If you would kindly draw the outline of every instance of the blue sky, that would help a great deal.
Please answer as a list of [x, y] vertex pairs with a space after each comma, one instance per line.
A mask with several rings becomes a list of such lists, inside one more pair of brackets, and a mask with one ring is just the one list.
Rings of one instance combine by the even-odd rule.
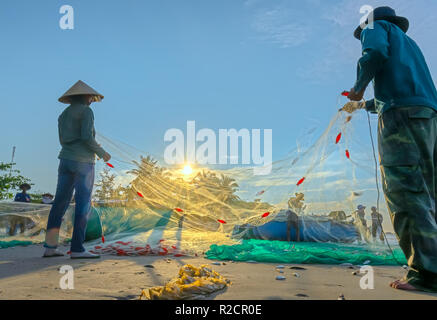
[[[0, 35], [2, 43], [0, 54], [1, 137], [0, 142], [0, 161], [9, 162], [12, 146], [17, 146], [16, 159], [18, 168], [35, 183], [34, 190], [55, 192], [59, 146], [57, 134], [57, 118], [65, 106], [56, 99], [80, 78], [105, 95], [103, 102], [93, 105], [96, 131], [161, 157], [165, 148], [164, 133], [169, 128], [185, 129], [187, 120], [195, 120], [197, 128], [248, 128], [273, 129], [273, 159], [279, 159], [296, 146], [296, 142], [310, 127], [319, 126], [322, 131], [338, 108], [336, 104], [339, 92], [352, 86], [355, 80], [356, 62], [360, 54], [360, 43], [351, 36], [361, 17], [359, 10], [362, 5], [390, 5], [411, 21], [410, 34], [423, 50], [433, 76], [437, 75], [437, 44], [434, 40], [437, 21], [432, 13], [437, 11], [437, 2], [432, 0], [400, 1], [313, 0], [299, 1], [257, 0], [105, 1], [101, 0], [87, 1], [21, 1], [3, 0], [0, 5]], [[59, 25], [59, 8], [65, 4], [71, 5], [75, 11], [75, 30], [60, 30]]]

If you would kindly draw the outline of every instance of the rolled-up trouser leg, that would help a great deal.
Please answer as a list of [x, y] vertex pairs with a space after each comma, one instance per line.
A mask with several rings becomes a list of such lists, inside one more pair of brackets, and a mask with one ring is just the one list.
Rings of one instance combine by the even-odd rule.
[[429, 108], [423, 107], [408, 107], [388, 110], [379, 116], [379, 147], [383, 188], [388, 207], [395, 231], [399, 239], [399, 244], [407, 259], [410, 267], [406, 280], [418, 288], [432, 291], [437, 290], [437, 234], [436, 211], [436, 172], [435, 161], [437, 134], [437, 112]]

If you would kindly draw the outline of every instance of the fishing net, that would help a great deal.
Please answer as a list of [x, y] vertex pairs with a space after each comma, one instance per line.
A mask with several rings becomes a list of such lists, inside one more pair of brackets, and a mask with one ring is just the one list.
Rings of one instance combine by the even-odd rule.
[[205, 252], [208, 259], [223, 260], [280, 263], [309, 264], [339, 264], [348, 263], [356, 265], [362, 265], [366, 264], [377, 265], [397, 265], [400, 263], [407, 264], [406, 260], [400, 248], [394, 248], [393, 252], [387, 249], [383, 246], [368, 246], [348, 244], [332, 243], [302, 242], [296, 242], [291, 245], [286, 242], [281, 241], [259, 240], [252, 239], [242, 241], [242, 243], [237, 245], [212, 245], [209, 251]]
[[[163, 158], [137, 149], [127, 144], [99, 134], [97, 139], [112, 156], [110, 163], [98, 161], [92, 215], [95, 221], [87, 226], [88, 248], [102, 254], [133, 255], [157, 254], [162, 255], [198, 255], [207, 252], [208, 258], [284, 262], [289, 261], [322, 263], [327, 260], [331, 263], [368, 260], [392, 265], [394, 259], [402, 263], [385, 204], [380, 194], [375, 159], [368, 125], [376, 126], [376, 116], [369, 117], [363, 110], [352, 114], [337, 111], [329, 122], [321, 122], [303, 132], [292, 150], [272, 163], [270, 173], [265, 175], [254, 174], [254, 167], [240, 163], [224, 165], [201, 165], [197, 163], [173, 165], [166, 164]], [[4, 238], [34, 237], [35, 241], [42, 239], [49, 208], [42, 207], [34, 212], [22, 212], [11, 214], [31, 219], [24, 233], [10, 237], [4, 218], [12, 212], [1, 211], [0, 234]], [[70, 238], [73, 215], [72, 211], [65, 217], [62, 238]], [[294, 243], [300, 251], [283, 251]], [[376, 207], [381, 216], [371, 215], [371, 206]], [[356, 210], [358, 205], [365, 205], [366, 209]], [[328, 250], [329, 245], [335, 245], [336, 250]], [[237, 146], [245, 137], [236, 139]], [[197, 142], [198, 149], [202, 149], [202, 142]]]
[[27, 246], [33, 244], [33, 242], [31, 241], [26, 241], [13, 240], [9, 241], [0, 241], [0, 249], [1, 249], [18, 246]]
[[223, 277], [217, 272], [213, 270], [207, 265], [202, 265], [198, 268], [191, 265], [185, 265], [180, 268], [177, 278], [170, 281], [163, 286], [154, 287], [149, 289], [143, 290], [140, 296], [140, 301], [143, 297], [148, 300], [163, 300], [186, 299], [196, 300], [205, 298], [205, 296], [224, 289], [232, 283]]

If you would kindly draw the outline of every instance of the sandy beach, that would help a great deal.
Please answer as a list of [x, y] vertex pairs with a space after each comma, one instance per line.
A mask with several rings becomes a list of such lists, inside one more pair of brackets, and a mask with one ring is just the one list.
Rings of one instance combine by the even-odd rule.
[[[363, 291], [360, 287], [360, 276], [358, 267], [315, 265], [285, 265], [284, 272], [285, 280], [280, 281], [275, 279], [279, 274], [275, 268], [278, 264], [237, 262], [226, 262], [220, 265], [212, 265], [214, 261], [202, 258], [182, 257], [168, 259], [160, 256], [125, 257], [105, 256], [98, 260], [71, 260], [68, 256], [64, 257], [44, 259], [40, 257], [43, 250], [41, 244], [24, 247], [17, 247], [0, 250], [0, 299], [73, 299], [100, 300], [104, 299], [121, 300], [138, 299], [142, 289], [160, 285], [176, 276], [181, 265], [188, 264], [198, 266], [202, 264], [210, 264], [213, 269], [232, 281], [232, 285], [223, 291], [208, 297], [208, 299], [230, 299], [257, 300], [261, 299], [288, 300], [314, 299], [321, 300], [337, 300], [342, 293], [346, 300], [396, 300], [437, 299], [437, 294], [399, 291], [389, 287], [389, 282], [402, 276], [406, 271], [400, 267], [384, 266], [374, 267], [374, 277], [375, 289]], [[61, 276], [58, 269], [65, 264], [74, 268], [74, 290], [61, 290], [59, 283]], [[300, 267], [306, 270], [289, 269], [290, 267]], [[153, 268], [145, 266], [153, 264]], [[68, 251], [67, 246], [63, 250]], [[357, 274], [353, 275], [354, 270]]]

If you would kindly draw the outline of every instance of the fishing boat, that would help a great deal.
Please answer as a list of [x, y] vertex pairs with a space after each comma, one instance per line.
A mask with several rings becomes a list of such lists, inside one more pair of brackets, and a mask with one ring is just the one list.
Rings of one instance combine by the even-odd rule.
[[[304, 216], [298, 217], [299, 234], [299, 241], [306, 242], [326, 242], [349, 243], [354, 242], [360, 238], [360, 233], [356, 226], [352, 222], [338, 221], [325, 216]], [[276, 240], [283, 241], [288, 241], [287, 236], [287, 222], [284, 218], [284, 213], [280, 212], [275, 219], [260, 225], [247, 224], [237, 225], [233, 228], [232, 236], [236, 238], [247, 239]], [[290, 241], [297, 241], [297, 235], [296, 228], [290, 227]]]

